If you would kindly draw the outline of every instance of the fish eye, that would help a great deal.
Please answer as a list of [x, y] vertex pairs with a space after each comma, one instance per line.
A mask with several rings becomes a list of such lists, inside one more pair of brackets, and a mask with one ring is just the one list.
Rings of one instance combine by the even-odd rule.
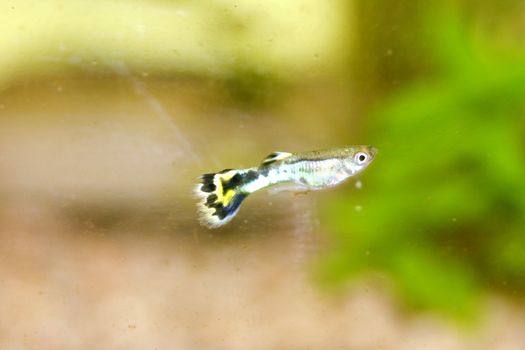
[[366, 161], [368, 158], [367, 154], [362, 152], [359, 152], [355, 154], [354, 158], [356, 162], [360, 165], [361, 165], [366, 162]]

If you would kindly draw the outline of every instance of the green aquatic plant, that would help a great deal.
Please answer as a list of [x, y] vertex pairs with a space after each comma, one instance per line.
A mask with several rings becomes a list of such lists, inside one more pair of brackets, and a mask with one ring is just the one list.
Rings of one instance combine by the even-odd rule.
[[525, 53], [518, 50], [502, 50], [489, 38], [470, 29], [453, 10], [429, 20], [430, 34], [429, 45], [436, 69], [431, 78], [422, 79], [392, 95], [370, 117], [369, 142], [377, 145], [380, 152], [374, 165], [364, 177], [366, 184], [362, 190], [341, 196], [326, 206], [337, 244], [325, 260], [322, 271], [325, 281], [337, 282], [344, 281], [370, 271], [380, 271], [388, 275], [405, 303], [417, 309], [432, 309], [441, 311], [458, 319], [469, 319], [476, 313], [478, 300], [486, 293], [502, 290], [514, 292], [525, 288], [525, 136]]

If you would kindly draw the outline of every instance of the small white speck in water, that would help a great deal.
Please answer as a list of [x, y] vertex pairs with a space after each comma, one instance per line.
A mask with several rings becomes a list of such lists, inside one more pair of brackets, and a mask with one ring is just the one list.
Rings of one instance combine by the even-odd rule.
[[362, 206], [360, 205], [356, 205], [355, 208], [356, 213], [357, 212], [361, 212], [362, 210]]
[[452, 218], [452, 222], [457, 222], [457, 218], [453, 217], [455, 218]]
[[363, 185], [361, 181], [359, 180], [357, 180], [355, 184], [355, 186], [357, 189], [361, 189]]

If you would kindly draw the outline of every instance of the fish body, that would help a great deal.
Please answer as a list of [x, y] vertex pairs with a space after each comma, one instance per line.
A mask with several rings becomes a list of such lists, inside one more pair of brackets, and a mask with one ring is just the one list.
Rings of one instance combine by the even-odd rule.
[[215, 228], [223, 225], [230, 221], [237, 213], [243, 200], [250, 194], [263, 189], [275, 186], [291, 191], [304, 192], [323, 189], [335, 186], [343, 182], [348, 178], [357, 174], [369, 165], [377, 152], [375, 148], [368, 146], [351, 146], [349, 147], [300, 153], [275, 152], [267, 156], [258, 167], [243, 169], [226, 169], [220, 172], [205, 174], [200, 177], [200, 183], [196, 186], [194, 193], [199, 199], [198, 206], [200, 223], [210, 228]]

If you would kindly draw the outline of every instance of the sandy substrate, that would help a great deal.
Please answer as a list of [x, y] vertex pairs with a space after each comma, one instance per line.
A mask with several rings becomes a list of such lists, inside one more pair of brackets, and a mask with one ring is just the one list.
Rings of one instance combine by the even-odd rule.
[[480, 326], [468, 331], [460, 331], [433, 316], [412, 316], [404, 314], [385, 289], [369, 283], [359, 283], [338, 296], [334, 296], [314, 286], [308, 276], [305, 259], [297, 259], [298, 241], [294, 235], [222, 239], [202, 234], [183, 236], [156, 229], [147, 234], [117, 228], [110, 230], [94, 226], [88, 222], [77, 224], [50, 207], [26, 203], [13, 204], [2, 212], [0, 223], [0, 348], [5, 349], [357, 349], [453, 349], [522, 350], [525, 344], [525, 313], [505, 302], [495, 301], [488, 305]]

